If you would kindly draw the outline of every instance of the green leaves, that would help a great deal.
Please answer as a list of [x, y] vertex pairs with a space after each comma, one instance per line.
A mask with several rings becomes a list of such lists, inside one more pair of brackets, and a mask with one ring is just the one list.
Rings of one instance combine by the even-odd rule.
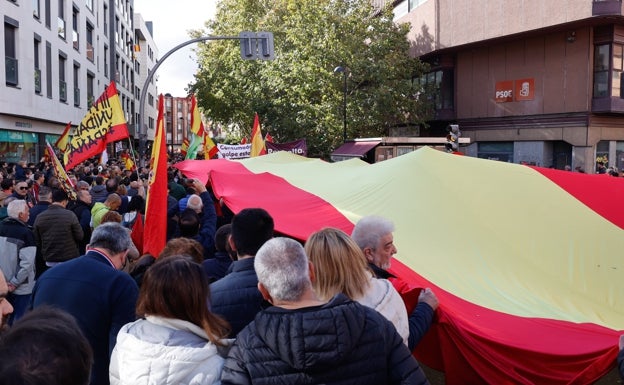
[[255, 111], [259, 113], [264, 133], [269, 132], [279, 143], [304, 138], [308, 141], [309, 156], [325, 157], [342, 142], [343, 73], [333, 73], [334, 68], [339, 65], [347, 68], [347, 120], [348, 138], [386, 135], [389, 128], [398, 125], [421, 125], [427, 116], [421, 111], [426, 111], [416, 99], [412, 79], [419, 76], [425, 68], [423, 64], [409, 56], [409, 43], [406, 37], [409, 26], [398, 26], [393, 23], [390, 9], [374, 17], [370, 3], [354, 0], [222, 0], [218, 5], [215, 20], [206, 23], [211, 35], [236, 36], [242, 31], [273, 31], [276, 59], [272, 61], [241, 60], [239, 45], [231, 41], [219, 41], [198, 45], [199, 68], [191, 88], [197, 93], [199, 103], [209, 118], [226, 126], [240, 127], [241, 132], [231, 131], [233, 136], [249, 136]]

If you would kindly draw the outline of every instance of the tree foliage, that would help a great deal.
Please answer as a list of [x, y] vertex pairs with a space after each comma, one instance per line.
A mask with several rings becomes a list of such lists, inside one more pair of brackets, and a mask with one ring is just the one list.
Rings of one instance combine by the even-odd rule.
[[[191, 87], [206, 115], [218, 123], [241, 127], [244, 136], [250, 134], [254, 111], [259, 114], [264, 133], [269, 132], [279, 143], [306, 138], [310, 156], [326, 156], [338, 145], [342, 143], [343, 131], [343, 74], [333, 72], [338, 65], [347, 68], [347, 138], [385, 136], [390, 127], [422, 124], [428, 117], [427, 105], [414, 97], [422, 91], [414, 80], [425, 70], [424, 64], [409, 55], [410, 46], [406, 37], [410, 25], [398, 25], [393, 22], [391, 9], [375, 12], [369, 1], [353, 0], [221, 0], [218, 4], [215, 19], [206, 23], [207, 31], [214, 36], [237, 36], [242, 31], [268, 31], [274, 33], [275, 61], [241, 60], [239, 44], [227, 40], [200, 44], [197, 49], [199, 68]], [[206, 31], [193, 31], [194, 37], [206, 34]]]

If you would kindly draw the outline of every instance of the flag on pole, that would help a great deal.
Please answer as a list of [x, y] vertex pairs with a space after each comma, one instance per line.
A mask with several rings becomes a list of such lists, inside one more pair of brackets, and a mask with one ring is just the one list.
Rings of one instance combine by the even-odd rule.
[[188, 138], [184, 138], [181, 145], [181, 151], [180, 151], [182, 156], [186, 157], [189, 147], [190, 144]]
[[209, 137], [207, 132], [205, 132], [203, 146], [204, 144], [204, 155], [205, 159], [211, 159], [216, 156], [219, 152], [218, 148], [212, 139]]
[[68, 176], [60, 161], [57, 157], [50, 143], [46, 141], [46, 146], [48, 154], [52, 162], [55, 175], [58, 179], [63, 189], [67, 194], [70, 199], [75, 200], [77, 199], [77, 196], [74, 183], [72, 181]]
[[199, 148], [202, 143], [202, 138], [195, 134], [192, 134], [192, 139], [187, 152], [185, 160], [186, 159], [196, 159], [197, 152]]
[[131, 156], [128, 151], [123, 151], [120, 156], [121, 159], [124, 165], [124, 169], [127, 170], [134, 171], [136, 170], [136, 166]]
[[265, 136], [265, 142], [268, 142], [273, 143], [274, 141], [273, 137], [268, 133]]
[[119, 96], [114, 82], [112, 80], [105, 91], [91, 107], [81, 122], [72, 138], [68, 143], [67, 150], [64, 154], [65, 169], [70, 170], [81, 162], [87, 159], [103, 152], [107, 144], [123, 139], [128, 138], [129, 134], [124, 114]]
[[251, 139], [251, 148], [250, 157], [260, 156], [266, 154], [266, 150], [264, 141], [262, 137], [258, 114], [255, 114], [254, 122], [252, 130]]
[[68, 122], [62, 134], [61, 135], [54, 144], [55, 147], [59, 149], [61, 153], [65, 153], [67, 149], [68, 145], [70, 141], [70, 135], [69, 135], [71, 128], [71, 122], [72, 121]]
[[143, 244], [143, 253], [148, 253], [157, 258], [164, 247], [166, 243], [167, 219], [167, 160], [166, 141], [164, 129], [164, 114], [163, 109], [164, 99], [162, 93], [159, 97], [157, 125], [150, 162], [150, 173], [148, 183]]
[[202, 138], [205, 132], [202, 120], [197, 106], [197, 102], [195, 97], [193, 94], [191, 97], [191, 132], [198, 136], [200, 138]]

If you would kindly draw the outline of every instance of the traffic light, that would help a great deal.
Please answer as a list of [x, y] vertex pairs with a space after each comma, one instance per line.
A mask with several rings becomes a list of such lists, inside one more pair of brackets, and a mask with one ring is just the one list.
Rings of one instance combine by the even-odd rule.
[[274, 60], [274, 44], [272, 32], [257, 32], [259, 33], [244, 31], [239, 34], [241, 53], [241, 58], [245, 60], [254, 60], [258, 59], [263, 60]]
[[446, 138], [447, 142], [445, 145], [447, 152], [454, 152], [458, 151], [459, 145], [459, 137], [462, 135], [459, 129], [459, 125], [455, 124], [451, 124], [447, 126], [448, 133]]

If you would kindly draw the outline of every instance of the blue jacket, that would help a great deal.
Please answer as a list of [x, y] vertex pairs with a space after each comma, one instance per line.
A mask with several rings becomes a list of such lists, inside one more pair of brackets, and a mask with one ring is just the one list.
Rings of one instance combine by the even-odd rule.
[[106, 257], [95, 251], [89, 251], [86, 255], [55, 266], [46, 271], [37, 281], [33, 291], [32, 308], [43, 305], [52, 305], [68, 312], [74, 316], [93, 349], [94, 358], [90, 385], [109, 384], [109, 359], [115, 344], [117, 335], [122, 326], [136, 319], [135, 308], [138, 295], [138, 287], [132, 278], [126, 273], [115, 269]]
[[204, 270], [207, 274], [211, 282], [217, 281], [225, 276], [227, 272], [233, 261], [229, 254], [223, 251], [217, 251], [214, 256], [214, 258], [207, 259], [203, 261], [202, 266]]
[[211, 311], [223, 317], [230, 323], [231, 327], [230, 338], [234, 338], [245, 326], [251, 322], [259, 311], [263, 308], [265, 303], [260, 292], [257, 287], [258, 280], [254, 267], [254, 257], [246, 258], [233, 262], [230, 268], [231, 272], [224, 277], [210, 285], [211, 299]]

